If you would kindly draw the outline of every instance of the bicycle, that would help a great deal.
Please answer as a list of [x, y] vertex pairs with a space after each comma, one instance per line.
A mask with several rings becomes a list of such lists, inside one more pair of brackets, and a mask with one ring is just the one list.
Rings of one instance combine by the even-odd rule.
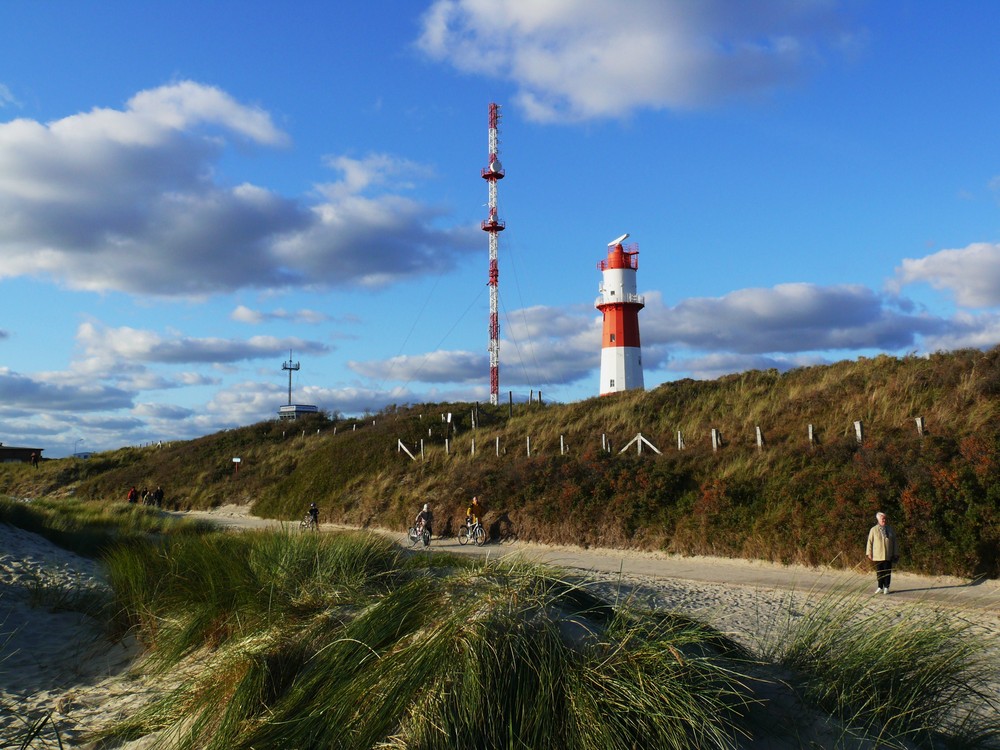
[[422, 540], [425, 547], [430, 545], [431, 535], [430, 530], [426, 528], [424, 523], [409, 527], [407, 536], [410, 542], [411, 546], [415, 546], [418, 542]]
[[311, 530], [318, 531], [318, 524], [311, 514], [307, 513], [300, 523], [299, 530], [306, 531]]
[[486, 540], [486, 532], [482, 525], [478, 520], [474, 525], [471, 518], [467, 516], [466, 523], [459, 528], [458, 535], [458, 540], [461, 545], [465, 545], [471, 539], [476, 546], [482, 546]]

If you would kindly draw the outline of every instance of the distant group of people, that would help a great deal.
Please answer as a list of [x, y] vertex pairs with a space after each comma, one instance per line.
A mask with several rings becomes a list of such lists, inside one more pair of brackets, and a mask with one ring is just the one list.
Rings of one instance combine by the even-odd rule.
[[131, 504], [137, 504], [141, 502], [142, 505], [151, 506], [162, 508], [164, 497], [164, 492], [162, 487], [158, 486], [153, 490], [149, 490], [144, 486], [140, 491], [133, 485], [127, 493], [127, 502]]
[[[426, 529], [433, 534], [433, 512], [428, 503], [425, 503], [414, 519], [414, 526], [418, 534], [422, 534], [423, 530]], [[477, 524], [482, 524], [482, 518], [485, 511], [483, 506], [478, 496], [474, 496], [466, 511], [466, 523], [470, 526]]]

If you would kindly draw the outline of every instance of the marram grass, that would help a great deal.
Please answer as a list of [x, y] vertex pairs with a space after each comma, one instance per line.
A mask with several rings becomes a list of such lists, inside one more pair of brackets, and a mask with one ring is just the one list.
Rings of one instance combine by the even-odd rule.
[[[929, 747], [1000, 747], [1000, 698], [989, 689], [991, 675], [995, 676], [996, 634], [980, 633], [970, 624], [917, 605], [899, 608], [870, 607], [870, 597], [832, 593], [796, 620], [790, 618], [773, 629], [762, 649], [765, 657], [796, 674], [796, 688], [808, 703], [873, 736], [885, 747], [904, 747], [906, 742]], [[790, 600], [788, 610], [799, 609]]]
[[423, 567], [385, 541], [370, 535], [295, 535], [264, 533], [172, 540], [161, 548], [122, 547], [108, 561], [124, 616], [137, 627], [163, 670], [197, 651], [197, 676], [112, 731], [121, 738], [161, 731], [164, 745], [191, 748], [633, 748], [736, 747], [740, 717], [751, 699], [740, 669], [742, 652], [717, 632], [685, 618], [656, 616], [608, 604], [581, 586], [562, 581], [552, 571], [508, 562], [454, 562], [455, 569]]

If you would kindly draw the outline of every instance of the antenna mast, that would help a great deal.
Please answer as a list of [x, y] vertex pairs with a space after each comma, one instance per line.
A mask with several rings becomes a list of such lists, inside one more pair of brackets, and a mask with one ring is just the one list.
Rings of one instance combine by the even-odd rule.
[[288, 401], [288, 405], [292, 405], [292, 372], [300, 370], [300, 363], [298, 362], [292, 363], [292, 350], [290, 350], [290, 354], [289, 361], [282, 364], [282, 369], [289, 371]]
[[483, 230], [489, 233], [489, 276], [490, 308], [489, 331], [490, 379], [490, 403], [496, 406], [499, 402], [499, 333], [498, 310], [498, 233], [504, 230], [505, 224], [498, 219], [497, 208], [497, 182], [504, 177], [503, 168], [498, 158], [498, 125], [500, 118], [500, 105], [490, 102], [488, 141], [489, 159], [488, 166], [482, 170], [482, 177], [488, 181], [489, 217], [481, 225]]

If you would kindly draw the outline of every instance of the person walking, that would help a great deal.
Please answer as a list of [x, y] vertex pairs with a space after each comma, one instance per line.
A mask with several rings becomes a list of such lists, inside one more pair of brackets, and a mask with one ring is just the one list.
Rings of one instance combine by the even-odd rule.
[[877, 583], [876, 594], [888, 594], [891, 581], [891, 574], [894, 564], [898, 561], [899, 553], [899, 547], [897, 537], [894, 530], [887, 522], [887, 515], [880, 511], [876, 513], [876, 525], [872, 527], [869, 533], [866, 548], [866, 557], [875, 564]]

